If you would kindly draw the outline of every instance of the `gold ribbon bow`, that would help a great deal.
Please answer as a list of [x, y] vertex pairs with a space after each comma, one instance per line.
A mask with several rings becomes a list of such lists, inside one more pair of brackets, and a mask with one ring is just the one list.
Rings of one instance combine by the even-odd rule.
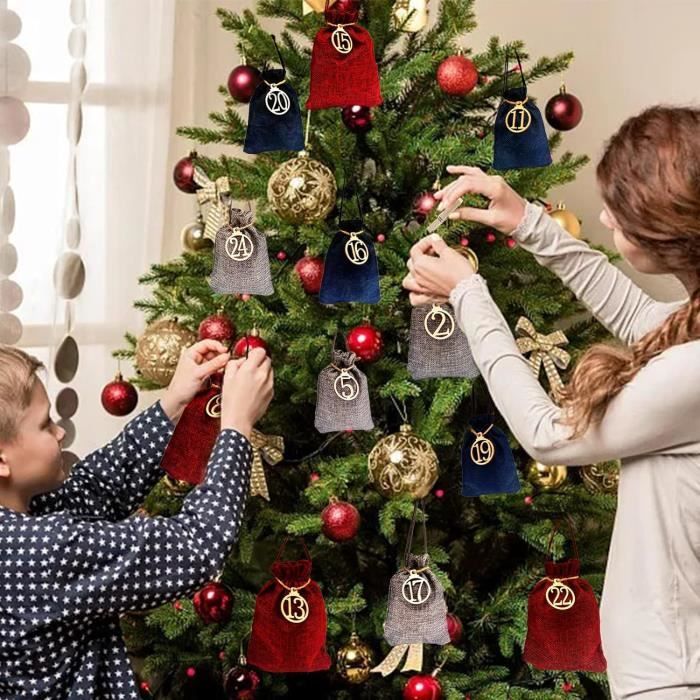
[[284, 458], [284, 442], [283, 437], [274, 435], [267, 435], [253, 428], [251, 435], [251, 442], [253, 449], [253, 456], [251, 476], [250, 492], [251, 496], [259, 495], [269, 501], [270, 499], [263, 466], [263, 460], [272, 466], [278, 464]]
[[535, 376], [539, 377], [541, 365], [544, 365], [546, 375], [550, 384], [552, 396], [556, 399], [564, 385], [557, 369], [566, 369], [570, 361], [571, 357], [569, 353], [558, 346], [568, 344], [568, 340], [563, 331], [559, 330], [546, 335], [538, 332], [530, 320], [525, 317], [519, 317], [516, 326], [516, 333], [522, 336], [515, 340], [522, 355], [530, 353], [529, 362]]
[[406, 661], [401, 671], [403, 672], [412, 670], [420, 672], [422, 670], [423, 654], [423, 643], [413, 643], [395, 645], [380, 664], [371, 669], [371, 673], [381, 673], [384, 678], [397, 669], [403, 658], [406, 654]]
[[194, 181], [201, 187], [196, 193], [199, 205], [210, 203], [205, 225], [205, 236], [215, 242], [217, 231], [228, 222], [228, 204], [222, 201], [222, 195], [230, 194], [230, 184], [227, 176], [221, 176], [214, 181], [210, 180], [200, 168], [195, 167]]

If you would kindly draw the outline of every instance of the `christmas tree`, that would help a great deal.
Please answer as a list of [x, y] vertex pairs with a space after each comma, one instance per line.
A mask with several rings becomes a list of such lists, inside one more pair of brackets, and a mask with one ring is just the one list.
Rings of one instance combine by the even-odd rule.
[[[262, 465], [270, 499], [251, 494], [240, 536], [220, 579], [233, 596], [231, 613], [207, 625], [194, 601], [186, 598], [141, 615], [125, 614], [122, 626], [132, 653], [142, 658], [145, 697], [251, 697], [237, 690], [251, 680], [247, 667], [223, 689], [249, 639], [257, 592], [270, 577], [270, 563], [287, 535], [287, 558], [303, 556], [297, 537], [306, 542], [328, 613], [327, 640], [331, 669], [309, 674], [261, 673], [256, 697], [396, 698], [416, 672], [368, 673], [390, 650], [383, 633], [390, 577], [400, 568], [417, 491], [423, 489], [431, 571], [443, 589], [450, 613], [450, 645], [424, 645], [423, 676], [440, 667], [437, 679], [447, 700], [519, 698], [608, 697], [604, 673], [541, 671], [522, 661], [529, 593], [542, 574], [553, 523], [566, 514], [575, 522], [583, 574], [599, 594], [616, 496], [599, 474], [612, 464], [584, 470], [534, 463], [509, 434], [521, 481], [519, 492], [466, 498], [461, 491], [461, 450], [471, 416], [494, 410], [481, 377], [414, 379], [406, 367], [412, 307], [401, 285], [410, 247], [426, 233], [435, 201], [431, 194], [449, 164], [477, 165], [490, 172], [493, 160], [493, 120], [507, 80], [521, 81], [518, 64], [504, 75], [505, 56], [519, 55], [526, 84], [568, 68], [572, 53], [532, 60], [521, 41], [504, 44], [493, 36], [481, 52], [468, 45], [468, 33], [475, 27], [474, 0], [436, 1], [434, 23], [423, 28], [421, 3], [362, 0], [359, 21], [372, 37], [381, 85], [382, 105], [308, 110], [312, 40], [324, 23], [323, 3], [311, 11], [298, 0], [258, 0], [253, 11], [217, 11], [224, 30], [231, 32], [245, 62], [221, 89], [222, 110], [210, 115], [211, 125], [181, 127], [178, 132], [196, 144], [244, 145], [247, 127], [245, 101], [256, 81], [256, 68], [284, 60], [287, 81], [299, 95], [306, 161], [297, 177], [313, 179], [312, 198], [290, 203], [270, 184], [288, 178], [294, 150], [261, 151], [253, 160], [229, 156], [184, 158], [175, 172], [180, 188], [200, 198], [210, 231], [225, 222], [225, 191], [236, 201], [255, 203], [254, 227], [265, 235], [274, 294], [217, 294], [210, 284], [215, 252], [196, 226], [186, 229], [182, 256], [154, 267], [140, 278], [151, 296], [135, 302], [150, 324], [141, 339], [127, 333], [128, 346], [114, 355], [134, 360], [139, 371], [132, 381], [144, 390], [167, 385], [167, 368], [148, 365], [149, 346], [190, 343], [198, 332], [249, 344], [265, 342], [275, 367], [275, 398], [259, 429], [268, 442]], [[542, 334], [565, 328], [572, 365], [584, 348], [608, 335], [558, 279], [506, 236], [461, 220], [438, 229], [452, 246], [475, 251], [491, 292], [513, 329], [522, 315]], [[379, 303], [322, 304], [317, 295], [323, 258], [337, 229], [341, 203], [346, 217], [361, 219], [376, 252], [380, 277]], [[315, 427], [318, 376], [331, 362], [331, 350], [352, 349], [366, 378], [374, 429], [319, 432]], [[368, 456], [379, 441], [406, 424], [437, 453], [439, 475], [389, 499], [368, 471]], [[524, 197], [544, 203], [550, 188], [573, 180], [588, 158], [560, 151], [562, 132], [553, 129], [548, 136], [552, 165], [503, 171], [504, 178]], [[164, 479], [150, 492], [141, 516], [177, 513], [185, 489], [177, 481]], [[559, 558], [570, 552], [563, 527], [552, 539], [552, 553]], [[260, 24], [269, 16], [286, 22], [276, 41]], [[370, 664], [364, 646], [348, 647], [353, 631], [374, 653]], [[564, 210], [561, 218], [576, 235], [577, 219]], [[282, 436], [284, 459], [274, 458], [276, 443], [270, 436]], [[336, 653], [356, 669], [337, 668]], [[481, 199], [464, 203], [483, 207]]]

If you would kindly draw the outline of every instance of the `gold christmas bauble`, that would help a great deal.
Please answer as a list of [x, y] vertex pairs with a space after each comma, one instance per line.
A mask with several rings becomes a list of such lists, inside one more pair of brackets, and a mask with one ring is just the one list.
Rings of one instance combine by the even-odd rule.
[[581, 475], [583, 483], [589, 492], [594, 493], [616, 493], [619, 481], [619, 462], [615, 460], [581, 467]]
[[199, 214], [196, 220], [184, 226], [181, 232], [181, 242], [184, 249], [188, 251], [194, 252], [213, 247], [213, 241], [204, 235], [205, 227], [201, 214]]
[[563, 228], [573, 237], [577, 239], [581, 238], [581, 224], [578, 218], [569, 210], [565, 206], [563, 202], [559, 202], [556, 208], [552, 210], [549, 214]]
[[381, 439], [373, 448], [368, 456], [369, 478], [380, 493], [389, 498], [408, 494], [414, 499], [425, 497], [438, 479], [438, 458], [430, 443], [413, 434], [411, 426], [403, 423], [398, 433], [391, 434]]
[[[427, 4], [427, 0], [395, 0], [392, 10], [392, 23], [394, 28], [401, 28], [402, 31], [414, 33], [419, 31], [427, 26], [428, 17]], [[409, 13], [411, 16], [406, 23]], [[405, 25], [401, 26], [404, 21]]]
[[308, 153], [301, 151], [298, 156], [281, 164], [273, 173], [268, 182], [267, 195], [272, 209], [285, 220], [295, 224], [313, 223], [324, 219], [335, 206], [337, 189], [336, 181], [332, 171], [322, 163], [309, 157]]
[[526, 472], [528, 481], [533, 484], [544, 490], [554, 490], [560, 487], [567, 479], [567, 466], [561, 465], [545, 465], [535, 460], [530, 460]]
[[174, 321], [166, 319], [161, 319], [148, 325], [144, 332], [137, 342], [135, 352], [135, 365], [141, 375], [163, 387], [167, 387], [171, 380], [183, 349], [193, 344], [197, 338], [196, 334]]
[[342, 646], [337, 653], [337, 669], [340, 676], [346, 681], [352, 684], [357, 684], [364, 683], [369, 677], [371, 669], [374, 663], [374, 656], [371, 648], [353, 631], [349, 642]]

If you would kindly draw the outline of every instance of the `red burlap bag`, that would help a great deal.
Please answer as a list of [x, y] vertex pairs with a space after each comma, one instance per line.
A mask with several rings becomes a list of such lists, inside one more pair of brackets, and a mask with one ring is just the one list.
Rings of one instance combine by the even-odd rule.
[[306, 105], [309, 110], [357, 105], [368, 107], [382, 104], [378, 71], [372, 38], [368, 31], [357, 23], [359, 4], [353, 9], [336, 8], [337, 3], [329, 8], [327, 0], [324, 14], [327, 24], [319, 30], [314, 40], [312, 52], [309, 95]]
[[302, 542], [307, 558], [295, 561], [278, 561], [289, 538], [285, 538], [271, 569], [273, 577], [264, 584], [257, 596], [250, 639], [248, 644], [247, 659], [249, 664], [265, 671], [276, 673], [321, 671], [329, 669], [331, 661], [326, 648], [327, 619], [324, 599], [318, 585], [310, 578], [312, 565], [306, 545]]
[[[183, 411], [164, 453], [161, 463], [162, 469], [173, 479], [184, 481], [190, 484], [197, 485], [203, 481], [210, 455], [220, 430], [220, 418], [221, 406], [220, 402], [221, 386], [218, 382], [212, 382], [209, 388], [198, 393]], [[206, 412], [209, 405], [209, 411], [219, 415], [211, 416]]]
[[[580, 563], [572, 526], [569, 522], [575, 557], [558, 562], [549, 559], [545, 561], [546, 576], [536, 583], [530, 594], [528, 602], [528, 626], [523, 655], [525, 661], [542, 670], [604, 672], [607, 666], [601, 644], [599, 611], [594, 592], [589, 583], [579, 575]], [[552, 539], [557, 527], [556, 525], [549, 540], [548, 553], [551, 552]]]

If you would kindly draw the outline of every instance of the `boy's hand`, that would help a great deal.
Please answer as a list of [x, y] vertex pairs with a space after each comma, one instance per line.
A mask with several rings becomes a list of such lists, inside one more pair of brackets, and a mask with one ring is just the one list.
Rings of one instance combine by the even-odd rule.
[[226, 346], [221, 342], [210, 339], [204, 339], [183, 350], [173, 377], [164, 395], [161, 399], [161, 405], [171, 421], [175, 422], [189, 402], [193, 399], [195, 395], [205, 387], [205, 383], [209, 376], [225, 367], [230, 357]]

